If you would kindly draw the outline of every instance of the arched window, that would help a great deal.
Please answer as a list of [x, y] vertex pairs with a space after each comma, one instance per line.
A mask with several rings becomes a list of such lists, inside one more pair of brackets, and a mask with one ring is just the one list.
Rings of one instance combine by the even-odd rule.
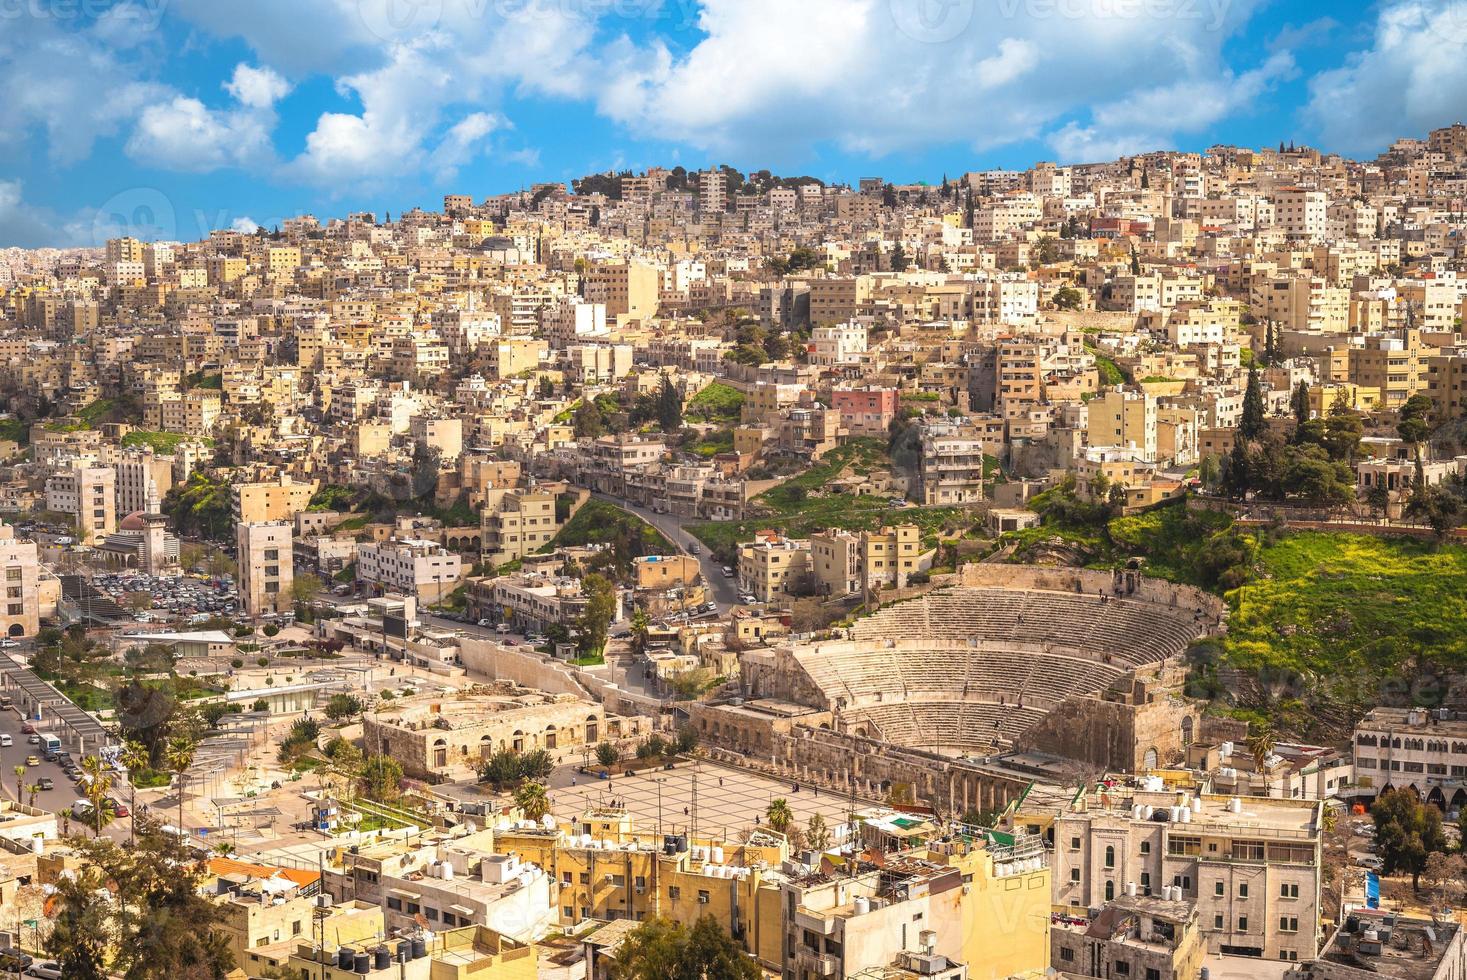
[[1106, 880], [1104, 892], [1106, 901], [1110, 901], [1114, 899], [1115, 886], [1112, 880]]
[[1105, 849], [1105, 868], [1115, 868], [1115, 849], [1113, 845], [1107, 845]]

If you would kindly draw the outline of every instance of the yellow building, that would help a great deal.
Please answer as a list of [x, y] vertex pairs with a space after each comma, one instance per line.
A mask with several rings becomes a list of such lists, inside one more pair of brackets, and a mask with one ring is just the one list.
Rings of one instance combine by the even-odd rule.
[[286, 475], [281, 475], [277, 480], [236, 485], [233, 490], [233, 518], [236, 523], [260, 523], [292, 520], [296, 514], [306, 509], [316, 490], [316, 483], [295, 483]]

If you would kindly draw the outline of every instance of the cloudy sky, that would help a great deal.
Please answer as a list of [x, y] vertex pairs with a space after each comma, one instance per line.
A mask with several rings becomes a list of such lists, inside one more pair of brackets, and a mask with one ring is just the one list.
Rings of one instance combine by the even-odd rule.
[[193, 240], [216, 228], [270, 226], [287, 216], [437, 207], [446, 191], [482, 196], [601, 170], [716, 163], [852, 182], [864, 175], [931, 181], [980, 167], [1024, 167], [1038, 158], [1081, 163], [1149, 149], [1306, 142], [1333, 151], [1372, 156], [1394, 138], [1467, 118], [1467, 0], [1381, 0], [1371, 3], [1312, 0], [246, 0], [0, 0], [0, 245], [93, 245], [117, 233]]

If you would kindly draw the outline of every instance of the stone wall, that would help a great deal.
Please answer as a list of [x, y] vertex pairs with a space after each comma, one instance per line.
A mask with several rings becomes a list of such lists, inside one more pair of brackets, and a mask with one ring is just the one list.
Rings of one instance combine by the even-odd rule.
[[590, 692], [578, 681], [575, 670], [569, 665], [527, 648], [508, 647], [489, 639], [466, 635], [460, 638], [459, 651], [461, 662], [470, 675], [498, 681], [507, 681], [523, 687], [555, 694], [570, 694], [580, 697], [590, 697]]
[[991, 563], [969, 563], [957, 569], [957, 584], [969, 587], [1042, 590], [1120, 596], [1171, 608], [1203, 613], [1205, 619], [1199, 626], [1214, 626], [1225, 622], [1227, 609], [1221, 600], [1199, 589], [1148, 576], [1142, 571], [1127, 569], [1105, 570]]

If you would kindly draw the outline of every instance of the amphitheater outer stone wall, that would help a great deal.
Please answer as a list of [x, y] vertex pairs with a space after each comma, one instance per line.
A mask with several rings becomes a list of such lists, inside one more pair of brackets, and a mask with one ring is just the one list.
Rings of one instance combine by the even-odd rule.
[[1192, 586], [1182, 585], [1146, 575], [1141, 571], [1130, 569], [1103, 570], [994, 563], [968, 563], [958, 569], [955, 584], [970, 587], [1038, 590], [1122, 596], [1163, 606], [1203, 613], [1208, 628], [1216, 628], [1226, 621], [1227, 607], [1220, 599]]

